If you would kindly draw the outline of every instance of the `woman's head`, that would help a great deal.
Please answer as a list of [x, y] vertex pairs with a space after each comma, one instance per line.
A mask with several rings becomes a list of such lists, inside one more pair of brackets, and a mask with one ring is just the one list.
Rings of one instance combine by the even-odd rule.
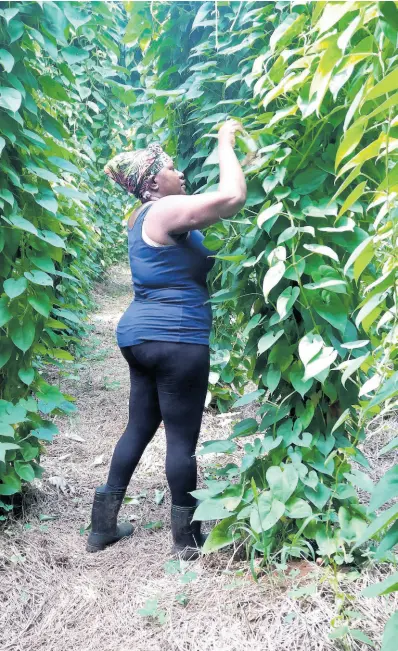
[[173, 161], [163, 150], [159, 144], [154, 143], [143, 149], [119, 154], [109, 161], [104, 168], [106, 174], [130, 193], [132, 193], [143, 202], [159, 199], [164, 196], [176, 194], [185, 194], [185, 181], [182, 173], [174, 169]]

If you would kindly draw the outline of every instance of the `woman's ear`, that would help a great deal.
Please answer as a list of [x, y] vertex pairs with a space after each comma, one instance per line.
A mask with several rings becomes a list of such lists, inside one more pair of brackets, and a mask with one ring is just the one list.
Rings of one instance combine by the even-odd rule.
[[152, 175], [149, 180], [149, 184], [148, 184], [150, 189], [153, 190], [157, 191], [159, 188], [158, 184], [156, 181], [156, 176], [154, 175]]

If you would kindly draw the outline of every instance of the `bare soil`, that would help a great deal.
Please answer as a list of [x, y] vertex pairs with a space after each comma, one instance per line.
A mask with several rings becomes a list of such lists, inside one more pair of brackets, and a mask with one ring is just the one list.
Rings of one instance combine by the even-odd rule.
[[[379, 649], [383, 625], [398, 605], [397, 596], [368, 600], [358, 596], [369, 582], [380, 580], [388, 570], [382, 567], [365, 570], [357, 579], [349, 572], [341, 572], [334, 589], [329, 570], [306, 561], [290, 565], [285, 572], [268, 572], [256, 583], [252, 578], [248, 563], [241, 561], [228, 550], [180, 567], [170, 563], [169, 496], [164, 471], [165, 441], [162, 427], [146, 451], [129, 488], [128, 495], [136, 498], [122, 507], [120, 518], [134, 520], [137, 529], [133, 537], [97, 554], [86, 554], [85, 546], [94, 488], [105, 481], [113, 448], [127, 421], [129, 383], [127, 366], [119, 353], [114, 336], [116, 323], [131, 299], [131, 285], [128, 268], [121, 266], [112, 269], [105, 282], [96, 287], [94, 297], [98, 307], [91, 317], [92, 331], [86, 342], [86, 360], [72, 379], [61, 378], [61, 389], [76, 396], [77, 415], [57, 421], [60, 432], [41, 460], [46, 472], [25, 495], [22, 514], [7, 524], [0, 534], [0, 587], [1, 609], [0, 648], [4, 651], [207, 651], [323, 651], [342, 648], [341, 643], [328, 637], [339, 603], [338, 590], [352, 596], [351, 608], [360, 614], [352, 626], [365, 632]], [[202, 441], [229, 435], [233, 415], [222, 417], [207, 412], [204, 417], [201, 435]], [[392, 435], [388, 431], [380, 438], [372, 435], [369, 448], [375, 478], [384, 472], [385, 466], [377, 468], [377, 449]], [[316, 592], [300, 597], [291, 590], [315, 584]], [[351, 640], [345, 648], [356, 650], [369, 648], [365, 643]], [[211, 456], [200, 458], [201, 478], [206, 471], [206, 464], [215, 462]], [[152, 615], [139, 614], [145, 606]], [[165, 499], [158, 504], [162, 491]]]

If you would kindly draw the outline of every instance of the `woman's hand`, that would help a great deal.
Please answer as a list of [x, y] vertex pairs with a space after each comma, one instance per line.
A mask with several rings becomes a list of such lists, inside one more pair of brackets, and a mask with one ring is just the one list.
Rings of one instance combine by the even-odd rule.
[[237, 121], [233, 119], [229, 119], [222, 125], [218, 133], [218, 139], [220, 145], [225, 143], [234, 146], [235, 144], [235, 133], [243, 130], [242, 125]]

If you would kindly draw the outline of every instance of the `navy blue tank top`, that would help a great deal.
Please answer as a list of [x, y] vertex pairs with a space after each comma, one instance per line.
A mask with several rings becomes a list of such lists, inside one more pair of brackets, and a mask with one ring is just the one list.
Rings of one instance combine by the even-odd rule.
[[206, 280], [206, 276], [214, 264], [213, 253], [203, 245], [204, 236], [197, 230], [172, 237], [177, 244], [157, 247], [146, 243], [142, 236], [142, 227], [145, 216], [151, 206], [142, 210], [128, 234], [128, 252], [133, 281], [134, 299], [119, 322], [116, 330], [118, 346], [122, 347], [139, 344], [145, 341], [164, 341], [200, 344], [208, 345], [212, 321], [212, 314]]

